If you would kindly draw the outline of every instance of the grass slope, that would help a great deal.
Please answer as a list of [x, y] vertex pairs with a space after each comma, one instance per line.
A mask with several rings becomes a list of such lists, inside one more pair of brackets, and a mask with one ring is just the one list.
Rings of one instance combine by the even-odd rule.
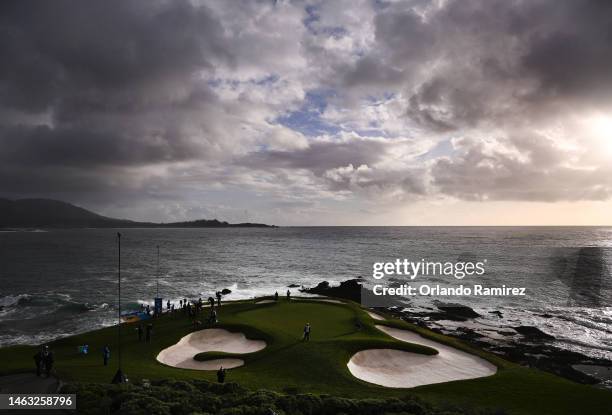
[[[247, 302], [224, 303], [219, 313], [219, 327], [242, 332], [249, 338], [266, 340], [267, 348], [258, 352], [238, 356], [246, 362], [246, 366], [228, 371], [227, 381], [238, 382], [249, 389], [267, 389], [284, 392], [307, 392], [357, 398], [419, 396], [437, 403], [454, 403], [467, 406], [503, 409], [513, 414], [603, 414], [612, 407], [612, 393], [584, 385], [580, 385], [544, 372], [518, 366], [479, 350], [472, 349], [458, 341], [397, 320], [375, 321], [355, 303], [337, 304], [320, 301], [289, 301], [282, 299], [278, 303], [258, 304]], [[427, 354], [436, 353], [433, 349], [398, 341], [377, 330], [374, 324], [382, 324], [417, 331], [422, 335], [481, 356], [498, 366], [498, 374], [485, 378], [425, 386], [412, 389], [389, 389], [366, 383], [355, 378], [348, 371], [346, 364], [354, 352], [371, 348], [389, 348]], [[194, 330], [186, 315], [179, 312], [154, 320], [154, 339], [149, 343], [138, 343], [134, 324], [123, 324], [123, 370], [132, 381], [140, 379], [201, 379], [214, 381], [215, 373], [168, 367], [155, 361], [159, 351], [174, 344], [182, 337]], [[55, 355], [57, 375], [65, 381], [96, 382], [109, 383], [117, 367], [117, 327], [110, 327], [54, 341], [51, 345]], [[0, 349], [0, 374], [32, 370], [35, 347], [21, 346]], [[110, 366], [103, 367], [101, 350], [107, 343], [113, 352]], [[312, 341], [301, 342], [302, 328], [307, 321], [312, 325]], [[198, 355], [198, 359], [203, 360], [234, 355], [225, 353], [211, 352]], [[87, 356], [77, 355], [77, 346], [89, 343], [91, 353]]]

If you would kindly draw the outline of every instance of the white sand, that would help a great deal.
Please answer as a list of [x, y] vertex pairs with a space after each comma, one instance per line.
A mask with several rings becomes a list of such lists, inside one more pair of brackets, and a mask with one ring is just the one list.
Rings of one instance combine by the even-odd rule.
[[266, 342], [259, 340], [252, 340], [248, 339], [241, 333], [233, 333], [223, 329], [205, 329], [190, 334], [181, 338], [179, 342], [163, 350], [158, 354], [157, 359], [160, 363], [179, 368], [203, 370], [217, 370], [221, 365], [225, 368], [232, 368], [241, 366], [245, 363], [242, 359], [228, 358], [218, 359], [206, 361], [198, 361], [193, 358], [198, 353], [215, 351], [242, 354], [256, 352], [266, 347]]
[[495, 374], [497, 370], [496, 366], [481, 358], [440, 343], [427, 339], [413, 332], [377, 325], [377, 328], [390, 336], [402, 341], [423, 345], [436, 349], [440, 353], [432, 356], [390, 349], [374, 349], [361, 351], [357, 353], [349, 360], [348, 369], [355, 377], [368, 382], [387, 387], [400, 388], [409, 388], [423, 385], [470, 379], [488, 376]]
[[366, 309], [366, 313], [375, 320], [385, 320], [385, 318], [380, 315], [373, 312], [367, 311]]
[[264, 304], [277, 302], [274, 300], [266, 299], [268, 300], [261, 300], [256, 302], [256, 304]]
[[333, 299], [328, 299], [316, 297], [305, 297], [301, 298], [292, 298], [292, 300], [297, 301], [318, 301], [331, 303], [342, 304], [346, 304], [342, 301]]

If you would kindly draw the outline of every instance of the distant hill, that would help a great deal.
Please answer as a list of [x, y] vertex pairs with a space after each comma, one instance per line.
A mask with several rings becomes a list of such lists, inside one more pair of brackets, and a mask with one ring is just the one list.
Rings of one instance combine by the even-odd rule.
[[245, 223], [233, 224], [216, 220], [198, 220], [182, 222], [163, 223], [141, 222], [106, 217], [68, 203], [56, 200], [46, 199], [26, 199], [16, 200], [0, 199], [0, 228], [128, 228], [161, 227], [200, 228], [205, 227], [275, 227], [270, 225], [254, 223]]

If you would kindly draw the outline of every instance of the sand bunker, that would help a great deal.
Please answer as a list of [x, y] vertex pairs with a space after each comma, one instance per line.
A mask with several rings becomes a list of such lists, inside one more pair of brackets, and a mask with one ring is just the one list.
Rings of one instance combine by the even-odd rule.
[[385, 320], [385, 318], [380, 315], [366, 310], [366, 312], [369, 316], [375, 320]]
[[344, 304], [344, 302], [339, 300], [332, 299], [328, 299], [316, 297], [305, 297], [303, 298], [294, 298], [291, 300], [298, 301], [318, 301], [331, 303], [340, 304]]
[[215, 351], [242, 354], [256, 352], [266, 347], [266, 342], [259, 340], [252, 340], [248, 339], [241, 333], [233, 333], [223, 329], [207, 329], [195, 332], [181, 338], [179, 342], [163, 350], [158, 354], [157, 359], [160, 363], [179, 368], [203, 370], [217, 370], [221, 365], [225, 368], [234, 368], [244, 365], [244, 360], [233, 358], [227, 358], [204, 361], [198, 361], [193, 358], [198, 353]]
[[256, 302], [256, 304], [265, 304], [277, 302], [274, 300], [266, 299], [268, 300], [261, 300]]
[[368, 382], [387, 387], [400, 388], [409, 388], [423, 385], [470, 379], [488, 376], [495, 374], [497, 370], [496, 366], [481, 358], [440, 343], [427, 339], [413, 332], [377, 325], [378, 329], [399, 340], [426, 346], [436, 349], [439, 353], [432, 356], [390, 349], [374, 349], [361, 351], [355, 354], [348, 363], [348, 369], [355, 377]]

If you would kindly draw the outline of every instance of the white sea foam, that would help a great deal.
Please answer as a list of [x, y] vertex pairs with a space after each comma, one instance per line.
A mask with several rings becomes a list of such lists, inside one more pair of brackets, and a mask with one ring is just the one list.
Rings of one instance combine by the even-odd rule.
[[22, 300], [26, 300], [32, 297], [28, 294], [19, 294], [17, 295], [8, 295], [1, 297], [0, 298], [0, 306], [5, 307], [10, 307], [16, 305]]

